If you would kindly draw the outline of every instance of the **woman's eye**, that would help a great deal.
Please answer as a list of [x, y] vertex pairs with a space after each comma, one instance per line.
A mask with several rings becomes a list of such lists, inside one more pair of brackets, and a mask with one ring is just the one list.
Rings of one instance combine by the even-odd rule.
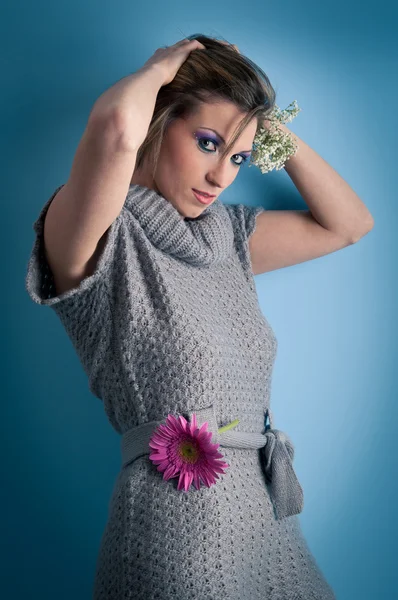
[[[201, 146], [202, 147], [208, 142], [210, 142], [210, 144], [214, 144], [216, 147], [218, 146], [216, 142], [210, 139], [206, 138], [198, 138], [198, 142]], [[205, 148], [203, 149], [208, 150], [208, 148]]]
[[[212, 151], [207, 148], [203, 146], [206, 142], [210, 142], [210, 144], [214, 144], [217, 148], [218, 146], [219, 145], [215, 141], [208, 138], [199, 138], [198, 141], [198, 145], [199, 143], [200, 147], [204, 147], [205, 151], [207, 151], [211, 152]], [[241, 166], [247, 159], [244, 157], [240, 155], [233, 155], [242, 160], [239, 162], [235, 162], [233, 163], [237, 166]]]
[[215, 144], [216, 144], [216, 143], [209, 139], [205, 138], [201, 138], [200, 140], [199, 138], [199, 143], [204, 144], [207, 142], [209, 142]]

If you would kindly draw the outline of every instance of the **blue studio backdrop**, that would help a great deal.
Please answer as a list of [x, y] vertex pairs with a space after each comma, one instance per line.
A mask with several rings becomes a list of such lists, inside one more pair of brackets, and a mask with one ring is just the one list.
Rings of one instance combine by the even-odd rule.
[[[305, 506], [300, 519], [310, 547], [339, 600], [390, 600], [396, 595], [397, 459], [395, 427], [398, 419], [396, 281], [398, 205], [395, 184], [397, 22], [392, 3], [382, 2], [373, 10], [353, 0], [321, 3], [311, 0], [283, 3], [197, 2], [115, 2], [21, 2], [3, 9], [1, 119], [3, 204], [8, 226], [3, 229], [5, 301], [3, 307], [3, 415], [1, 430], [3, 466], [1, 587], [3, 599], [82, 600], [90, 598], [98, 549], [107, 516], [109, 498], [120, 466], [120, 438], [111, 428], [101, 404], [88, 390], [87, 380], [73, 348], [56, 314], [31, 302], [24, 288], [25, 271], [35, 235], [31, 226], [54, 189], [68, 179], [73, 158], [95, 99], [116, 81], [140, 68], [156, 49], [198, 32], [232, 42], [266, 72], [277, 93], [277, 105], [283, 109], [295, 98], [302, 112], [287, 126], [318, 153], [348, 182], [372, 213], [376, 225], [362, 240], [337, 252], [304, 263], [258, 275], [255, 279], [260, 305], [279, 341], [272, 383], [271, 405], [276, 427], [288, 432], [295, 446], [295, 470], [304, 490]], [[223, 195], [222, 202], [262, 206], [274, 210], [308, 208], [284, 169], [264, 175], [254, 167], [242, 168], [235, 182]]]

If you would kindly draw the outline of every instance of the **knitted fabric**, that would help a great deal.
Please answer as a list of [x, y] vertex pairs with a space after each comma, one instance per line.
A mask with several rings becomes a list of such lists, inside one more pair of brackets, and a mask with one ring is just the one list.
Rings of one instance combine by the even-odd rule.
[[[276, 336], [260, 309], [251, 267], [248, 239], [255, 227], [255, 218], [264, 208], [222, 204], [218, 198], [196, 218], [184, 218], [170, 202], [153, 190], [133, 183], [129, 189], [123, 208], [108, 230], [106, 244], [94, 273], [73, 289], [56, 296], [51, 270], [45, 259], [43, 241], [44, 217], [51, 202], [62, 185], [55, 190], [33, 225], [36, 237], [28, 266], [25, 286], [33, 302], [51, 307], [59, 317], [79, 357], [92, 393], [102, 401], [111, 426], [121, 434], [148, 421], [163, 420], [170, 414], [188, 416], [196, 411], [213, 405], [219, 427], [239, 418], [235, 431], [264, 433], [264, 415], [270, 415], [271, 378], [277, 350]], [[118, 473], [109, 502], [108, 515], [98, 554], [93, 593], [93, 600], [175, 600], [336, 600], [333, 591], [321, 571], [303, 535], [297, 515], [276, 520], [258, 449], [219, 447], [229, 467], [211, 487], [192, 488], [186, 493], [177, 490], [177, 479], [165, 481], [147, 455], [137, 458]]]

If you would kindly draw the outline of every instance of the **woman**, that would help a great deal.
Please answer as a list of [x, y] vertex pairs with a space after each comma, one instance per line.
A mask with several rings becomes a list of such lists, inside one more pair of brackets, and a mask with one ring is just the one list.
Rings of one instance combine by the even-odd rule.
[[[253, 275], [315, 257], [348, 245], [370, 230], [367, 209], [353, 193], [343, 206], [317, 211], [332, 226], [328, 230], [308, 214], [289, 212], [290, 221], [267, 220], [264, 208], [222, 204], [218, 196], [232, 183], [251, 150], [254, 136], [275, 105], [275, 93], [266, 75], [234, 47], [200, 34], [157, 51], [138, 72], [118, 82], [97, 100], [75, 157], [69, 181], [55, 190], [33, 225], [37, 235], [25, 281], [32, 300], [55, 309], [71, 339], [89, 379], [90, 390], [102, 400], [111, 425], [122, 435], [122, 468], [116, 480], [98, 558], [94, 589], [94, 599], [136, 599], [331, 600], [335, 597], [302, 536], [298, 515], [303, 505], [302, 490], [292, 467], [293, 447], [287, 435], [273, 428], [269, 407], [272, 371], [277, 349], [276, 337], [259, 307]], [[168, 452], [157, 462], [156, 440], [165, 442], [167, 426]], [[218, 442], [224, 470], [216, 468], [214, 451]], [[212, 435], [207, 444], [195, 436], [199, 427]], [[282, 232], [289, 225], [290, 253]], [[212, 449], [212, 462], [198, 462]], [[203, 475], [199, 485], [190, 485], [199, 471]], [[233, 432], [222, 429], [236, 419]], [[303, 238], [297, 249], [293, 242], [300, 233]], [[307, 152], [314, 152], [302, 143], [304, 159]], [[338, 221], [338, 208], [347, 219]], [[198, 190], [213, 195], [205, 200]], [[336, 228], [343, 221], [351, 228]]]

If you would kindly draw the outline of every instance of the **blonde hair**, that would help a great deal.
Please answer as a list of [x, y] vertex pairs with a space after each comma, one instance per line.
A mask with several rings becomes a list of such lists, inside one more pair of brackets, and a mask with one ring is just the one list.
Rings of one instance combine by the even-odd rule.
[[137, 152], [136, 169], [140, 168], [145, 160], [149, 161], [151, 172], [155, 174], [164, 135], [169, 124], [177, 118], [185, 118], [193, 114], [201, 103], [209, 102], [228, 101], [233, 103], [245, 114], [235, 130], [230, 141], [224, 148], [221, 158], [226, 156], [242, 132], [253, 118], [257, 118], [257, 132], [266, 116], [270, 114], [275, 106], [276, 93], [264, 71], [248, 58], [239, 53], [231, 46], [227, 46], [216, 39], [200, 34], [193, 34], [186, 39], [195, 39], [202, 43], [206, 49], [192, 51], [171, 82], [160, 88], [146, 138]]

